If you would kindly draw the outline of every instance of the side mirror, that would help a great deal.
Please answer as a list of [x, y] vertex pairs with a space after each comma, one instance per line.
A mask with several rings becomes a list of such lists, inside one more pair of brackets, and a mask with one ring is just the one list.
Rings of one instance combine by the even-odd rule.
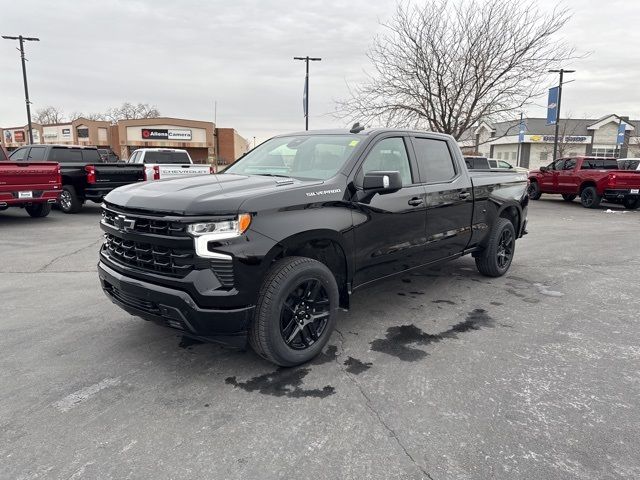
[[541, 172], [547, 172], [549, 170], [548, 167], [544, 166], [541, 166], [540, 169]]
[[402, 180], [399, 171], [371, 171], [366, 173], [363, 179], [363, 189], [365, 192], [378, 193], [386, 193], [396, 191], [402, 188]]

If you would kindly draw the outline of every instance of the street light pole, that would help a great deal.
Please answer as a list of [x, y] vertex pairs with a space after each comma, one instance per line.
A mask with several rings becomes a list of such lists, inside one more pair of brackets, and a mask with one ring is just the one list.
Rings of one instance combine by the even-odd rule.
[[558, 102], [556, 114], [555, 129], [554, 141], [553, 158], [554, 163], [557, 159], [558, 139], [561, 103], [562, 91], [563, 79], [564, 73], [574, 73], [576, 70], [569, 70], [560, 68], [562, 69], [556, 70], [549, 70], [549, 73], [559, 73], [558, 96]]
[[305, 130], [308, 130], [309, 102], [309, 61], [321, 61], [322, 59], [318, 57], [311, 57], [308, 56], [304, 57], [294, 57], [294, 60], [300, 60], [305, 61], [306, 65], [305, 85], [304, 96], [304, 106], [305, 126]]
[[30, 144], [34, 144], [33, 138], [33, 134], [31, 118], [30, 105], [27, 80], [24, 49], [24, 41], [40, 41], [39, 38], [33, 37], [24, 37], [21, 35], [17, 36], [4, 36], [3, 34], [2, 38], [9, 40], [18, 40], [20, 46], [19, 50], [21, 55], [21, 59], [23, 78], [25, 94], [25, 98], [27, 114], [28, 123], [29, 137]]

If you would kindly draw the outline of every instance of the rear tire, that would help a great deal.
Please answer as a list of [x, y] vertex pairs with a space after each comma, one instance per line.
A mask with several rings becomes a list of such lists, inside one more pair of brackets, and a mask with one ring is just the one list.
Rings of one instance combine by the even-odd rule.
[[304, 257], [287, 257], [276, 262], [270, 269], [261, 287], [252, 325], [249, 331], [249, 343], [260, 356], [280, 366], [289, 367], [307, 362], [320, 353], [328, 341], [335, 326], [339, 297], [337, 282], [327, 266], [316, 260]]
[[598, 208], [601, 202], [602, 197], [597, 194], [595, 187], [589, 186], [584, 188], [581, 194], [581, 202], [584, 208]]
[[562, 194], [563, 201], [572, 202], [577, 196], [576, 194]]
[[82, 201], [79, 199], [75, 189], [72, 185], [65, 185], [60, 195], [59, 204], [62, 211], [69, 214], [75, 213], [79, 212], [82, 206]]
[[540, 187], [537, 181], [531, 181], [529, 186], [528, 189], [529, 198], [532, 200], [538, 200], [541, 196], [541, 192]]
[[623, 200], [623, 204], [625, 208], [625, 209], [632, 210], [637, 209], [640, 205], [640, 197], [635, 197], [637, 198], [626, 198]]
[[508, 270], [511, 264], [515, 251], [515, 242], [516, 238], [514, 226], [509, 220], [500, 217], [496, 221], [489, 235], [489, 240], [485, 248], [475, 259], [477, 269], [483, 275], [491, 277], [499, 277], [505, 274]]
[[41, 218], [45, 217], [50, 213], [51, 209], [51, 204], [47, 203], [42, 203], [38, 204], [34, 204], [26, 206], [25, 209], [30, 216], [34, 218]]

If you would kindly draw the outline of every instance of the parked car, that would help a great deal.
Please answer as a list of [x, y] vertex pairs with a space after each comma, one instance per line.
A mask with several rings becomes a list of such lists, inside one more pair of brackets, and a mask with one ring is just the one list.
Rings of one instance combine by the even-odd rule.
[[561, 194], [564, 200], [572, 201], [579, 196], [584, 207], [589, 208], [597, 208], [603, 199], [611, 202], [623, 204], [627, 209], [634, 209], [640, 207], [640, 171], [633, 171], [619, 170], [616, 158], [589, 157], [576, 157], [574, 158], [563, 158], [537, 170], [531, 171], [529, 177], [530, 181], [529, 194], [531, 199], [536, 200], [543, 194]]
[[105, 197], [101, 226], [106, 238], [100, 252], [98, 271], [103, 290], [114, 303], [134, 315], [176, 329], [186, 336], [244, 346], [247, 340], [260, 355], [278, 365], [291, 366], [308, 361], [321, 351], [335, 327], [337, 307], [349, 308], [351, 294], [372, 282], [471, 253], [481, 274], [493, 277], [504, 275], [513, 260], [516, 240], [527, 231], [527, 176], [509, 171], [468, 172], [456, 141], [449, 135], [422, 132], [384, 129], [366, 131], [356, 128], [350, 131], [338, 130], [298, 133], [274, 137], [254, 149], [219, 174], [132, 185], [115, 190]]
[[145, 176], [146, 180], [155, 180], [175, 178], [197, 175], [207, 175], [213, 173], [213, 168], [208, 165], [204, 165], [194, 164], [190, 156], [186, 150], [176, 149], [148, 148], [134, 150], [127, 163], [140, 164], [145, 165]]
[[508, 162], [498, 159], [488, 158], [489, 165], [491, 169], [506, 169], [515, 170], [521, 173], [528, 173], [528, 169], [521, 167], [515, 167]]
[[45, 217], [50, 213], [51, 205], [57, 201], [62, 188], [61, 181], [60, 166], [55, 163], [33, 162], [14, 162], [6, 161], [6, 153], [0, 146], [0, 159], [4, 159], [0, 164], [0, 211], [5, 210], [10, 207], [17, 207], [24, 208], [31, 217]]
[[466, 165], [467, 169], [474, 170], [490, 170], [491, 168], [488, 158], [483, 156], [464, 156], [464, 161]]
[[619, 170], [640, 170], [640, 158], [626, 158], [617, 160]]
[[10, 160], [16, 162], [51, 162], [60, 164], [63, 185], [59, 201], [60, 208], [66, 213], [75, 213], [79, 211], [84, 203], [89, 200], [99, 204], [105, 195], [115, 188], [144, 180], [144, 169], [142, 165], [129, 165], [122, 163], [102, 163], [96, 148], [92, 147], [61, 145], [28, 145], [13, 151], [10, 156]]
[[110, 149], [102, 149], [98, 148], [98, 151], [99, 155], [103, 162], [107, 163], [112, 162], [119, 162], [120, 158]]

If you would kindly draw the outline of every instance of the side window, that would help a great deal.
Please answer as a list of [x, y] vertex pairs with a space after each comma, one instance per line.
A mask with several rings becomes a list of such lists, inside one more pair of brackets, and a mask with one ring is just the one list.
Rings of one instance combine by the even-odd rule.
[[563, 170], [564, 160], [557, 160], [554, 165], [553, 168], [555, 170]]
[[563, 170], [572, 170], [574, 169], [576, 164], [576, 160], [574, 159], [569, 159], [571, 160], [567, 160], [564, 165]]
[[100, 163], [101, 161], [100, 157], [97, 150], [95, 149], [83, 149], [82, 152], [82, 158], [83, 162], [94, 163]]
[[588, 170], [593, 169], [593, 167], [590, 160], [588, 159], [584, 159], [582, 164], [581, 166], [581, 170]]
[[9, 159], [11, 161], [19, 161], [24, 160], [27, 150], [27, 148], [21, 148], [14, 151], [10, 154]]
[[362, 165], [358, 175], [358, 184], [362, 184], [362, 178], [367, 173], [373, 171], [399, 171], [403, 185], [409, 185], [413, 183], [409, 161], [405, 145], [402, 138], [397, 137], [393, 138], [389, 138], [379, 141], [368, 154]]
[[414, 143], [418, 165], [422, 178], [428, 183], [433, 183], [446, 182], [452, 180], [456, 175], [453, 159], [450, 152], [446, 141], [433, 139], [421, 138], [414, 138]]
[[503, 161], [499, 161], [501, 162], [498, 162], [500, 168], [511, 169], [513, 168], [512, 165], [507, 162]]
[[28, 159], [31, 161], [43, 161], [44, 159], [45, 147], [32, 147], [29, 153], [29, 155]]
[[141, 154], [141, 152], [137, 151], [129, 158], [128, 163], [137, 163], [138, 158]]

